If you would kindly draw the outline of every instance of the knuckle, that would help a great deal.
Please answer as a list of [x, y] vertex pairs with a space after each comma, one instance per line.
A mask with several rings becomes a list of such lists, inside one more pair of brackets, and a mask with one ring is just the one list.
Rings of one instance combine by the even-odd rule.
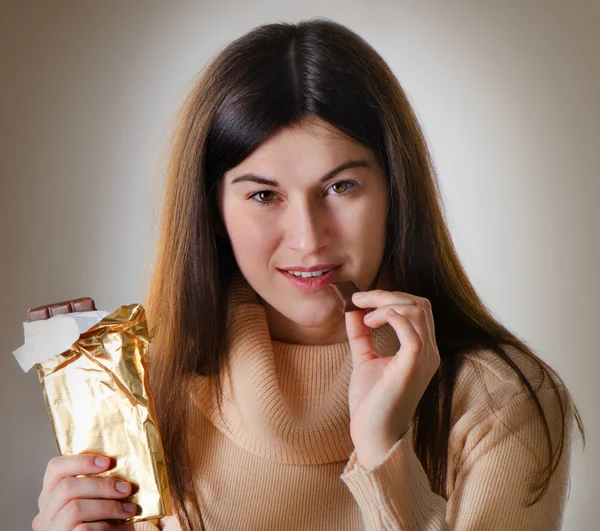
[[413, 347], [415, 350], [419, 351], [421, 350], [423, 346], [423, 342], [421, 338], [420, 337], [416, 337], [410, 341], [410, 343]]
[[55, 475], [60, 468], [61, 466], [62, 461], [63, 461], [61, 456], [56, 456], [49, 460], [46, 471], [46, 475], [49, 476]]
[[425, 310], [421, 307], [415, 304], [409, 305], [402, 306], [395, 308], [398, 313], [403, 313], [410, 316], [414, 318], [418, 318], [425, 315]]
[[75, 489], [77, 483], [77, 479], [73, 477], [67, 477], [62, 479], [58, 487], [62, 493], [67, 495], [73, 493]]
[[80, 520], [83, 513], [83, 505], [80, 499], [74, 499], [69, 502], [65, 507], [65, 511], [67, 511], [68, 515], [74, 520]]

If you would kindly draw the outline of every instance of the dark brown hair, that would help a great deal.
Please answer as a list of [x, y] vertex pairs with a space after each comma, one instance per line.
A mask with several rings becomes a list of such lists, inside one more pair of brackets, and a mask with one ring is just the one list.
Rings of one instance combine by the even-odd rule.
[[[455, 250], [445, 220], [435, 170], [420, 125], [401, 86], [382, 57], [354, 31], [327, 19], [316, 18], [296, 23], [279, 23], [260, 26], [224, 47], [201, 72], [178, 115], [169, 158], [155, 269], [146, 306], [152, 339], [150, 372], [176, 512], [184, 529], [192, 529], [191, 521], [202, 521], [190, 475], [185, 440], [186, 399], [182, 382], [187, 375], [198, 374], [209, 377], [219, 398], [222, 390], [218, 377], [226, 355], [226, 321], [228, 285], [237, 267], [229, 242], [218, 229], [220, 223], [215, 192], [220, 178], [226, 171], [242, 162], [259, 144], [281, 128], [295, 125], [307, 115], [317, 116], [369, 148], [387, 171], [389, 194], [388, 232], [383, 264], [390, 267], [396, 288], [431, 300], [441, 363], [419, 404], [414, 417], [414, 447], [435, 493], [445, 497], [450, 411], [459, 355], [482, 348], [493, 352], [514, 370], [534, 402], [547, 438], [547, 464], [540, 472], [538, 501], [543, 495], [563, 451], [564, 428], [555, 454], [549, 427], [542, 407], [530, 382], [504, 350], [509, 345], [529, 356], [549, 376], [561, 406], [564, 427], [566, 409], [552, 377], [562, 381], [530, 348], [494, 318], [470, 283]], [[582, 420], [576, 407], [573, 411], [585, 446]]]

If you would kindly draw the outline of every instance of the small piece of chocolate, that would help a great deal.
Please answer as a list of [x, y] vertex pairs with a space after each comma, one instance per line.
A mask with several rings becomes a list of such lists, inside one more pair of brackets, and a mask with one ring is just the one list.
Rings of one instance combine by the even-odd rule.
[[359, 310], [362, 308], [357, 307], [352, 301], [352, 295], [357, 292], [362, 291], [351, 281], [343, 281], [329, 284], [330, 290], [337, 296], [340, 310], [344, 313]]
[[31, 321], [43, 320], [48, 319], [56, 315], [88, 311], [95, 311], [96, 309], [93, 299], [89, 297], [84, 297], [78, 299], [51, 304], [31, 309], [28, 312], [30, 322]]

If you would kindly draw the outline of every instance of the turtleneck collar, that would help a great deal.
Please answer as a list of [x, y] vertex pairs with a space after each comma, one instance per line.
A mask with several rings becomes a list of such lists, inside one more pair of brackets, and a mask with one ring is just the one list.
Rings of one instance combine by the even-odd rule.
[[[221, 418], [207, 387], [194, 390], [195, 401], [217, 428], [242, 447], [264, 458], [290, 464], [320, 464], [347, 460], [354, 447], [350, 437], [349, 422], [348, 391], [352, 367], [351, 353], [348, 341], [324, 345], [307, 345], [286, 343], [273, 340], [270, 335], [264, 307], [260, 304], [256, 293], [239, 272], [232, 280], [229, 290], [227, 328], [229, 351], [223, 382], [224, 392]], [[386, 324], [372, 331], [375, 349], [384, 356], [394, 355], [399, 347], [397, 336], [391, 326]], [[388, 274], [381, 274], [375, 287], [392, 290]]]

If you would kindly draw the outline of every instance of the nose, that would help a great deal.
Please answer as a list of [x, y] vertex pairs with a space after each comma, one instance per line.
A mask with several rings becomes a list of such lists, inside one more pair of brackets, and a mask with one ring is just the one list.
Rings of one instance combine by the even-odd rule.
[[316, 252], [329, 244], [330, 240], [330, 230], [327, 211], [319, 205], [307, 201], [305, 202], [298, 202], [288, 207], [284, 221], [284, 228], [288, 247], [293, 250], [306, 255]]

